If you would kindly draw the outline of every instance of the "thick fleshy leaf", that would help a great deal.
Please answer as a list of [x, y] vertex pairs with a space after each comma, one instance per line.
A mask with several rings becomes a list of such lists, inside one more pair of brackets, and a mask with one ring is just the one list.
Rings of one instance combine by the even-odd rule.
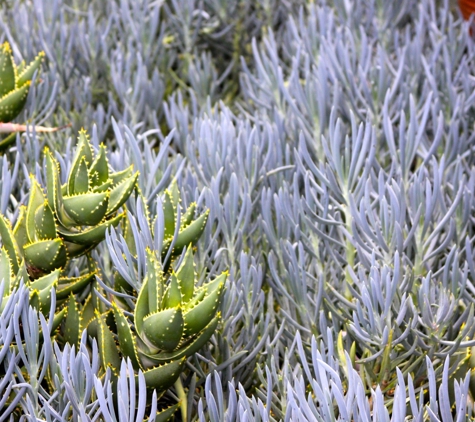
[[59, 232], [62, 238], [68, 242], [79, 244], [79, 245], [90, 246], [96, 245], [102, 241], [105, 237], [106, 230], [111, 227], [116, 227], [124, 216], [124, 212], [115, 217], [102, 223], [91, 228], [80, 232], [74, 232], [66, 230], [59, 228]]
[[180, 223], [180, 227], [183, 229], [187, 227], [193, 220], [197, 204], [195, 203], [197, 202], [192, 202], [189, 206], [185, 213], [182, 215]]
[[112, 307], [117, 328], [117, 332], [119, 345], [121, 352], [125, 357], [129, 357], [135, 370], [141, 369], [137, 354], [135, 340], [128, 321], [121, 309], [113, 302]]
[[10, 223], [4, 216], [0, 214], [0, 236], [3, 246], [8, 253], [14, 274], [18, 273], [20, 261], [20, 255], [16, 240], [12, 231]]
[[28, 240], [26, 226], [26, 219], [27, 207], [24, 205], [20, 205], [19, 215], [15, 225], [13, 229], [13, 233], [20, 251], [22, 250], [24, 245], [28, 243]]
[[144, 372], [144, 375], [147, 387], [154, 389], [158, 391], [162, 391], [166, 390], [172, 386], [182, 372], [185, 363], [185, 359], [181, 359], [162, 365]]
[[105, 321], [105, 316], [96, 312], [96, 318], [98, 325], [98, 343], [100, 356], [102, 364], [104, 368], [110, 367], [114, 373], [118, 373], [120, 366], [121, 362], [116, 343], [110, 330]]
[[179, 407], [181, 403], [177, 403], [159, 412], [155, 417], [155, 422], [166, 422], [170, 420], [171, 418], [175, 413]]
[[189, 245], [184, 258], [176, 274], [178, 285], [180, 290], [183, 303], [188, 302], [192, 298], [194, 290], [195, 280], [194, 262], [192, 250], [191, 245]]
[[112, 173], [109, 174], [109, 179], [111, 179], [114, 186], [119, 184], [129, 178], [133, 175], [133, 166], [130, 166], [124, 170]]
[[139, 336], [143, 338], [143, 322], [145, 317], [150, 313], [149, 306], [149, 299], [148, 278], [145, 279], [139, 292], [134, 312], [134, 322], [136, 330]]
[[184, 321], [181, 308], [171, 308], [148, 315], [144, 320], [143, 327], [144, 334], [148, 341], [158, 348], [167, 351], [173, 351], [179, 344], [182, 338]]
[[32, 79], [34, 73], [40, 66], [42, 61], [45, 56], [44, 51], [40, 52], [30, 64], [22, 69], [18, 69], [19, 73], [16, 83], [19, 88]]
[[[57, 280], [52, 283], [52, 285], [38, 291], [39, 306], [39, 310], [43, 313], [45, 314], [49, 313], [51, 304], [51, 299], [52, 289], [56, 289], [55, 288], [57, 284]], [[33, 290], [36, 291], [38, 290]]]
[[[36, 228], [37, 227], [36, 216], [35, 216], [38, 209], [44, 205], [45, 199], [43, 191], [41, 187], [35, 178], [32, 175], [30, 181], [31, 179], [30, 195], [27, 208], [26, 221], [26, 227], [28, 239], [29, 243], [35, 242], [38, 238]], [[50, 237], [54, 238], [55, 236]]]
[[174, 234], [176, 223], [176, 213], [175, 206], [172, 201], [171, 194], [168, 190], [165, 193], [163, 202], [164, 226], [164, 239], [168, 239]]
[[75, 195], [75, 179], [81, 165], [82, 160], [84, 160], [86, 164], [86, 167], [92, 163], [92, 153], [86, 131], [80, 129], [78, 137], [78, 142], [73, 160], [68, 178], [67, 187], [67, 191], [68, 195]]
[[65, 320], [63, 333], [64, 341], [72, 345], [78, 346], [81, 337], [80, 322], [80, 314], [77, 306], [75, 297], [71, 294], [69, 298], [67, 309], [67, 314]]
[[162, 309], [174, 308], [182, 304], [182, 298], [179, 285], [177, 279], [176, 274], [173, 272], [170, 278], [170, 283], [165, 293], [162, 305]]
[[0, 46], [0, 98], [12, 91], [17, 87], [16, 84], [15, 66], [14, 62], [11, 48], [8, 42], [6, 42]]
[[21, 87], [14, 90], [0, 98], [0, 122], [9, 122], [15, 118], [20, 113], [24, 106], [25, 106], [30, 86], [30, 82], [29, 81]]
[[35, 273], [36, 269], [45, 273], [50, 272], [65, 265], [67, 260], [66, 250], [61, 239], [56, 239], [39, 241], [25, 246], [24, 250], [25, 260], [29, 270], [31, 276], [30, 268]]
[[159, 363], [191, 356], [192, 355], [200, 350], [208, 341], [216, 330], [220, 317], [220, 313], [218, 313], [214, 319], [208, 324], [208, 326], [195, 337], [191, 339], [185, 344], [178, 348], [178, 350], [171, 352], [162, 352], [155, 354], [149, 354], [143, 353], [146, 358], [153, 362]]
[[61, 271], [58, 269], [46, 275], [41, 277], [30, 283], [29, 287], [33, 290], [37, 290], [39, 291], [45, 289], [51, 289], [54, 284], [55, 286], [59, 279], [60, 273]]
[[42, 240], [55, 238], [57, 234], [56, 229], [56, 225], [53, 213], [47, 201], [46, 201], [36, 210], [35, 214], [36, 232], [38, 239]]
[[147, 275], [146, 273], [147, 282], [146, 284], [149, 292], [148, 297], [149, 305], [148, 310], [150, 314], [159, 310], [162, 301], [164, 289], [164, 284], [162, 271], [159, 263], [153, 252], [148, 248], [146, 249]]
[[95, 278], [96, 272], [91, 272], [81, 276], [73, 278], [60, 278], [58, 284], [56, 295], [58, 300], [64, 299], [71, 294], [75, 294], [79, 293], [85, 289], [88, 284], [92, 282]]
[[102, 221], [107, 211], [109, 200], [109, 192], [96, 193], [88, 192], [90, 193], [81, 194], [69, 197], [64, 197], [63, 200], [64, 209], [72, 220], [79, 225], [95, 226]]
[[129, 197], [135, 187], [138, 176], [138, 172], [132, 176], [115, 186], [110, 190], [110, 195], [109, 204], [107, 212], [107, 215], [110, 215], [119, 209]]
[[69, 192], [70, 195], [75, 195], [87, 193], [89, 190], [89, 179], [88, 168], [86, 162], [86, 157], [82, 157], [75, 173], [70, 173], [69, 177], [73, 179], [71, 183], [72, 183], [72, 191]]
[[6, 249], [3, 246], [0, 250], [0, 284], [3, 280], [4, 286], [4, 295], [9, 293], [11, 290], [11, 283], [13, 275], [12, 267], [9, 256]]
[[222, 273], [221, 275], [204, 287], [206, 288], [206, 294], [202, 301], [198, 303], [184, 314], [185, 326], [185, 330], [184, 335], [187, 336], [193, 335], [199, 333], [212, 320], [216, 313], [219, 305], [227, 274], [228, 273]]
[[109, 180], [109, 174], [108, 163], [106, 153], [106, 147], [102, 144], [100, 147], [99, 153], [97, 155], [89, 170], [89, 175], [91, 182], [91, 187], [96, 187], [101, 185], [105, 183]]

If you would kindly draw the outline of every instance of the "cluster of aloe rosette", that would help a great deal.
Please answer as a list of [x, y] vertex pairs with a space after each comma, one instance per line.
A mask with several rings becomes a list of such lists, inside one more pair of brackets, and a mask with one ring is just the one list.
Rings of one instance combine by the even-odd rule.
[[[131, 168], [113, 173], [108, 162], [106, 149], [103, 145], [95, 153], [85, 131], [81, 129], [73, 160], [65, 183], [61, 185], [61, 171], [59, 163], [50, 150], [45, 151], [45, 187], [41, 186], [35, 176], [30, 177], [30, 194], [27, 206], [22, 206], [18, 219], [13, 229], [5, 216], [0, 216], [0, 281], [3, 280], [4, 290], [0, 313], [15, 289], [23, 282], [30, 290], [30, 304], [45, 314], [55, 312], [52, 326], [59, 343], [79, 344], [84, 329], [97, 341], [102, 363], [102, 376], [110, 368], [113, 377], [118, 374], [122, 357], [130, 359], [136, 371], [143, 371], [147, 386], [161, 394], [176, 382], [183, 369], [186, 358], [198, 351], [210, 338], [216, 329], [220, 315], [218, 311], [226, 277], [225, 273], [197, 288], [192, 247], [202, 234], [208, 217], [207, 210], [194, 220], [196, 205], [192, 203], [181, 219], [177, 213], [179, 194], [177, 188], [166, 191], [163, 202], [163, 253], [173, 257], [180, 256], [180, 263], [162, 266], [162, 253], [147, 248], [146, 277], [138, 290], [134, 289], [117, 273], [114, 286], [108, 286], [102, 282], [95, 264], [90, 252], [104, 239], [108, 230], [118, 227], [128, 231], [125, 203], [134, 191], [140, 196], [137, 186], [138, 173]], [[78, 276], [69, 278], [73, 264], [77, 267], [81, 265]], [[134, 253], [133, 237], [126, 235], [130, 249]], [[51, 310], [53, 288], [55, 293], [55, 309]], [[85, 255], [87, 260], [76, 260]]]

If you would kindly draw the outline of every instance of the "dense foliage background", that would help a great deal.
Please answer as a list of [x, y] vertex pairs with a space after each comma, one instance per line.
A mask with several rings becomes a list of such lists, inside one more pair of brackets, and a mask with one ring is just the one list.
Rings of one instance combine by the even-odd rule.
[[[466, 24], [447, 1], [413, 0], [392, 1], [208, 0], [91, 0], [6, 0], [0, 8], [0, 41], [9, 41], [16, 59], [30, 60], [42, 49], [47, 57], [21, 120], [49, 126], [73, 125], [70, 129], [46, 136], [24, 135], [0, 160], [0, 211], [13, 222], [28, 197], [30, 172], [41, 179], [45, 145], [54, 150], [64, 169], [70, 166], [75, 135], [82, 126], [91, 132], [94, 146], [104, 142], [111, 150], [109, 162], [117, 170], [132, 164], [140, 173], [138, 182], [153, 216], [157, 211], [157, 199], [175, 177], [186, 205], [193, 201], [210, 210], [209, 220], [194, 257], [202, 278], [229, 269], [218, 332], [202, 350], [188, 361], [182, 380], [188, 393], [189, 420], [213, 421], [400, 421], [404, 420], [459, 421], [472, 417], [475, 394], [474, 249], [475, 45]], [[0, 422], [10, 418], [5, 399], [14, 391], [25, 414], [32, 420], [137, 420], [135, 410], [115, 414], [106, 383], [93, 379], [96, 355], [83, 343], [78, 352], [48, 345], [16, 354], [9, 349], [8, 330], [15, 318], [25, 324], [38, 324], [36, 312], [27, 309], [25, 291], [17, 292], [18, 310], [0, 315], [0, 361], [7, 373], [0, 385]], [[21, 366], [31, 374], [46, 365], [61, 367], [58, 396], [45, 398], [40, 386], [21, 378]], [[104, 280], [112, 276], [113, 254], [123, 251], [119, 232], [112, 232], [96, 253]], [[120, 395], [129, 404], [127, 370], [123, 366]], [[143, 209], [131, 199], [128, 205], [139, 226]], [[172, 388], [161, 400], [159, 407], [175, 402], [177, 392]]]

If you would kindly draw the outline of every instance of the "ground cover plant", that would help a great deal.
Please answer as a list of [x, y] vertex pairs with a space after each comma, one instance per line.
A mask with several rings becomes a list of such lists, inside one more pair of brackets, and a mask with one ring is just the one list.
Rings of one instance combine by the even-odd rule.
[[[0, 7], [0, 42], [14, 64], [29, 63], [42, 51], [45, 57], [32, 74], [27, 101], [9, 123], [31, 127], [10, 136], [0, 156], [0, 292], [0, 421], [137, 421], [142, 420], [231, 421], [464, 421], [474, 417], [475, 380], [474, 261], [475, 45], [468, 24], [448, 1], [422, 0], [386, 1], [184, 0], [151, 1], [6, 0]], [[49, 134], [37, 129], [69, 126]]]

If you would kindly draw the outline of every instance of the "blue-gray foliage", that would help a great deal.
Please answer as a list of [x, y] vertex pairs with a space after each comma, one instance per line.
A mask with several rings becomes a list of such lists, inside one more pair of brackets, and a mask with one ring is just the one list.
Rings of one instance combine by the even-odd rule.
[[[182, 381], [188, 392], [189, 421], [462, 421], [474, 416], [475, 372], [475, 201], [475, 44], [466, 25], [446, 1], [425, 0], [383, 1], [189, 0], [151, 1], [7, 0], [0, 16], [0, 41], [9, 40], [17, 59], [31, 59], [40, 50], [46, 50], [47, 63], [25, 109], [25, 121], [51, 125], [73, 124], [72, 130], [41, 137], [34, 134], [18, 137], [16, 146], [0, 160], [0, 211], [14, 222], [20, 204], [27, 202], [30, 172], [43, 181], [43, 145], [50, 145], [65, 170], [71, 165], [73, 143], [69, 137], [83, 125], [92, 132], [92, 143], [111, 145], [109, 161], [115, 169], [132, 165], [140, 171], [139, 186], [147, 202], [132, 197], [127, 203], [138, 255], [133, 257], [120, 229], [111, 231], [95, 253], [104, 286], [113, 285], [115, 269], [132, 285], [141, 285], [145, 264], [145, 248], [161, 249], [159, 223], [151, 231], [146, 218], [160, 222], [162, 193], [173, 179], [178, 182], [184, 207], [196, 200], [199, 209], [210, 208], [209, 222], [197, 246], [195, 261], [200, 278], [229, 269], [220, 327], [207, 346], [189, 360]], [[122, 421], [154, 420], [156, 409], [175, 403], [178, 394], [173, 388], [158, 402], [153, 397], [145, 406], [143, 377], [134, 384], [130, 362], [123, 361], [118, 382], [97, 378], [98, 351], [87, 346], [86, 334], [77, 350], [68, 346], [62, 351], [49, 337], [51, 315], [41, 316], [28, 305], [28, 293], [21, 287], [10, 299], [0, 318], [0, 421], [21, 417], [11, 409], [20, 409], [25, 420]], [[54, 388], [44, 386], [46, 370], [53, 374]]]

